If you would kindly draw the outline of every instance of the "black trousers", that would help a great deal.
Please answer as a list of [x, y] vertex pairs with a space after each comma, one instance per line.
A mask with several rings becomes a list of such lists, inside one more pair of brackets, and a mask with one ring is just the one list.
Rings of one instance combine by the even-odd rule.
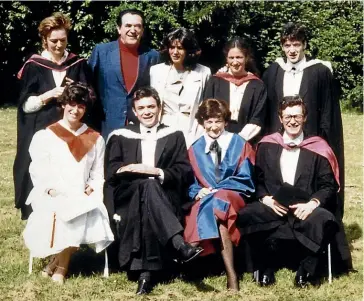
[[126, 206], [123, 206], [123, 211], [121, 215], [122, 222], [120, 223], [119, 230], [120, 243], [119, 252], [119, 260], [120, 266], [129, 265], [129, 270], [159, 270], [163, 269], [163, 261], [168, 248], [170, 239], [175, 235], [182, 232], [183, 228], [179, 220], [176, 215], [176, 211], [167, 195], [163, 189], [159, 181], [154, 179], [135, 180], [129, 188], [127, 192], [121, 192], [123, 195], [114, 194], [114, 198], [119, 199], [125, 197], [125, 193], [129, 196], [129, 200], [125, 200]]

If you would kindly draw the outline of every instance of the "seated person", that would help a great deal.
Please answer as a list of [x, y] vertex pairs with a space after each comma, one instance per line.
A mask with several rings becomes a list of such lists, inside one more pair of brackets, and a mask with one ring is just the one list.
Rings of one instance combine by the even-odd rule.
[[[335, 205], [335, 196], [339, 188], [339, 176], [337, 161], [331, 149], [325, 141], [317, 136], [306, 137], [302, 130], [307, 118], [306, 106], [300, 97], [298, 95], [284, 97], [279, 109], [279, 117], [284, 129], [281, 133], [275, 133], [265, 137], [259, 142], [258, 146], [255, 169], [256, 173], [256, 192], [260, 202], [253, 202], [240, 210], [237, 223], [242, 234], [251, 241], [262, 240], [260, 247], [254, 250], [259, 252], [260, 273], [259, 281], [262, 286], [275, 283], [274, 272], [274, 264], [279, 254], [285, 250], [280, 247], [287, 242], [292, 246], [293, 241], [303, 253], [303, 259], [300, 264], [295, 277], [295, 286], [304, 287], [310, 282], [315, 281], [320, 252], [327, 247], [339, 230], [340, 226], [332, 212]], [[295, 257], [293, 253], [289, 253], [290, 257]]]
[[26, 246], [30, 249], [31, 256], [43, 258], [53, 255], [50, 262], [42, 271], [42, 275], [46, 277], [51, 276], [53, 281], [63, 284], [68, 268], [71, 255], [82, 244], [94, 244], [98, 253], [107, 247], [114, 239], [109, 223], [108, 213], [103, 203], [103, 187], [104, 181], [103, 170], [105, 143], [101, 136], [81, 121], [90, 103], [89, 90], [86, 86], [80, 83], [72, 83], [67, 85], [59, 100], [63, 110], [63, 118], [59, 121], [36, 133], [33, 138], [29, 150], [32, 159], [29, 170], [34, 187], [31, 192], [26, 202], [32, 206], [33, 211], [30, 216], [23, 234]]
[[237, 245], [241, 236], [235, 225], [238, 210], [245, 206], [244, 199], [249, 198], [254, 192], [254, 185], [252, 179], [252, 162], [250, 158], [254, 158], [254, 152], [249, 144], [238, 135], [225, 131], [225, 127], [230, 120], [231, 113], [226, 102], [214, 99], [207, 99], [200, 106], [196, 115], [199, 124], [204, 127], [205, 133], [189, 148], [189, 155], [196, 179], [189, 189], [189, 196], [193, 203], [190, 213], [186, 217], [186, 228], [184, 234], [186, 241], [203, 246], [206, 254], [213, 251], [211, 242], [218, 240], [227, 275], [227, 289], [239, 290], [238, 279], [234, 268], [233, 251], [233, 244]]
[[186, 262], [192, 259], [202, 252], [202, 248], [192, 246], [184, 241], [182, 236], [183, 228], [180, 222], [181, 218], [181, 207], [187, 193], [187, 188], [193, 181], [192, 169], [188, 159], [187, 151], [183, 133], [172, 129], [159, 123], [161, 104], [158, 94], [154, 88], [146, 87], [136, 91], [133, 98], [133, 111], [141, 125], [131, 124], [124, 128], [111, 133], [108, 140], [105, 158], [106, 190], [112, 190], [113, 203], [108, 205], [110, 215], [116, 214], [121, 217], [117, 230], [120, 239], [118, 257], [120, 266], [130, 271], [136, 271], [140, 273], [138, 284], [137, 294], [146, 294], [150, 292], [155, 282], [152, 278], [153, 272], [162, 270], [166, 261], [166, 253], [171, 252], [180, 260]]

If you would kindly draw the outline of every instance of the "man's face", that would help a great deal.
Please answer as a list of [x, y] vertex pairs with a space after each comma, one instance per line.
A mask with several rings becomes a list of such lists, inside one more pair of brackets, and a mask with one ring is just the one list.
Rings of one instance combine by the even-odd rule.
[[284, 129], [287, 134], [291, 139], [295, 139], [297, 137], [301, 134], [303, 130], [303, 126], [306, 120], [306, 118], [303, 113], [302, 106], [300, 105], [295, 105], [297, 106], [287, 107], [284, 111], [283, 109], [282, 115], [283, 116], [279, 117]]
[[148, 128], [152, 127], [158, 123], [159, 119], [160, 110], [161, 108], [157, 106], [157, 101], [152, 97], [144, 97], [134, 102], [133, 112], [138, 119], [141, 124]]
[[304, 51], [306, 47], [306, 43], [303, 43], [297, 40], [286, 40], [286, 42], [282, 45], [282, 49], [284, 52], [288, 60], [289, 61], [294, 64], [300, 61], [304, 56]]
[[142, 37], [144, 29], [143, 26], [143, 21], [141, 17], [139, 15], [127, 13], [128, 14], [123, 15], [122, 19], [122, 23], [120, 27], [117, 28], [120, 36], [121, 41], [127, 46], [138, 46]]

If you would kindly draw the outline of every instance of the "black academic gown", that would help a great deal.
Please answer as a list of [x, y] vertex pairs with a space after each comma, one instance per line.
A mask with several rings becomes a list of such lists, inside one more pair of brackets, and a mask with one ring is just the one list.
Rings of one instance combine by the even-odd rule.
[[[326, 140], [334, 152], [339, 164], [340, 174], [340, 184], [341, 188], [338, 200], [338, 209], [342, 218], [344, 211], [344, 146], [342, 120], [341, 115], [339, 97], [339, 89], [329, 68], [320, 63], [304, 68], [299, 94], [305, 103], [308, 111], [308, 115], [307, 120], [304, 126], [304, 130], [307, 135], [316, 135], [321, 137]], [[277, 62], [273, 62], [264, 73], [262, 78], [267, 88], [268, 99], [267, 100], [267, 117], [265, 127], [265, 133], [270, 134], [276, 132], [282, 127], [278, 117], [278, 111], [279, 103], [283, 98], [283, 85], [284, 71]]]
[[89, 83], [90, 75], [86, 60], [80, 58], [76, 56], [71, 59], [66, 61], [60, 65], [56, 65], [47, 59], [34, 58], [35, 62], [30, 62], [25, 65], [22, 71], [20, 79], [20, 93], [18, 102], [17, 121], [17, 150], [13, 168], [13, 172], [15, 196], [15, 207], [21, 209], [22, 219], [27, 219], [31, 212], [31, 206], [25, 205], [26, 200], [33, 186], [29, 173], [30, 157], [28, 150], [34, 134], [39, 130], [43, 129], [57, 121], [61, 118], [61, 112], [54, 99], [49, 102], [38, 111], [33, 113], [25, 113], [22, 107], [25, 101], [31, 96], [37, 96], [46, 92], [56, 87], [52, 73], [52, 68], [57, 70], [65, 67], [70, 66], [66, 71], [66, 76], [75, 81], [80, 81], [85, 83]]
[[[238, 224], [241, 230], [243, 236], [263, 231], [267, 231], [272, 238], [287, 239], [294, 239], [314, 253], [321, 251], [327, 245], [319, 245], [329, 243], [325, 240], [324, 233], [328, 224], [332, 225], [336, 233], [333, 238], [332, 246], [334, 259], [333, 270], [337, 273], [346, 272], [352, 268], [352, 263], [350, 251], [346, 238], [342, 222], [340, 219], [335, 218], [337, 207], [335, 200], [336, 193], [338, 186], [335, 181], [331, 167], [327, 159], [306, 149], [301, 148], [298, 161], [294, 182], [294, 186], [307, 192], [311, 199], [316, 197], [320, 202], [320, 207], [316, 208], [313, 212], [304, 222], [297, 219], [281, 218], [273, 212], [271, 208], [257, 201], [243, 208], [239, 213]], [[257, 199], [267, 195], [274, 195], [283, 184], [283, 180], [280, 167], [280, 159], [283, 148], [280, 144], [265, 143], [261, 143], [258, 147], [255, 167], [257, 180], [256, 181], [256, 187]]]
[[143, 179], [119, 176], [116, 172], [121, 166], [138, 163], [142, 163], [141, 140], [127, 137], [126, 131], [140, 133], [139, 125], [129, 125], [123, 129], [124, 134], [114, 131], [107, 144], [105, 156], [105, 173], [106, 177], [105, 190], [105, 203], [111, 217], [115, 212], [122, 218], [118, 228], [119, 246], [118, 256], [120, 266], [135, 270], [159, 270], [163, 268], [164, 258], [163, 254], [166, 249], [169, 239], [174, 235], [184, 230], [180, 222], [182, 217], [181, 206], [187, 199], [187, 188], [193, 181], [193, 173], [188, 158], [183, 132], [171, 132], [166, 135], [161, 133], [169, 128], [163, 125], [158, 126], [157, 134], [161, 136], [157, 141], [155, 153], [155, 166], [163, 170], [165, 179], [161, 185], [159, 179]]
[[[262, 133], [265, 125], [266, 109], [266, 102], [267, 94], [264, 83], [262, 81], [254, 79], [249, 81], [248, 83], [241, 102], [241, 106], [239, 111], [238, 120], [235, 122], [233, 121], [228, 124], [227, 130], [234, 133], [239, 133], [247, 123], [254, 124], [262, 127]], [[230, 82], [227, 81], [219, 77], [212, 76], [207, 83], [204, 93], [203, 99], [213, 98], [227, 102], [228, 106], [230, 103]]]

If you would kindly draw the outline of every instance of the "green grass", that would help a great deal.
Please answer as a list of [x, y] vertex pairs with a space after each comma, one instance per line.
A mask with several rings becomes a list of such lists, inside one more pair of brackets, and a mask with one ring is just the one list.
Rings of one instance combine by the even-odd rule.
[[26, 222], [20, 220], [20, 214], [13, 206], [12, 166], [15, 153], [16, 141], [16, 112], [14, 108], [2, 108], [0, 112], [0, 203], [0, 300], [156, 300], [243, 300], [247, 301], [254, 300], [261, 301], [302, 300], [319, 301], [338, 300], [353, 301], [362, 300], [363, 266], [363, 253], [362, 226], [363, 212], [362, 208], [363, 196], [363, 179], [362, 175], [363, 161], [363, 124], [361, 115], [343, 114], [345, 140], [346, 162], [346, 197], [344, 222], [351, 245], [354, 266], [359, 272], [333, 279], [332, 286], [326, 282], [319, 287], [310, 287], [306, 289], [294, 289], [293, 284], [294, 273], [285, 269], [278, 272], [276, 276], [277, 282], [275, 286], [267, 288], [261, 288], [251, 281], [251, 276], [246, 273], [240, 284], [241, 288], [240, 293], [226, 292], [225, 276], [204, 278], [203, 283], [187, 283], [180, 279], [176, 279], [170, 283], [159, 284], [150, 296], [140, 297], [135, 296], [136, 283], [127, 280], [125, 273], [113, 273], [107, 280], [101, 276], [102, 256], [95, 256], [86, 251], [76, 255], [73, 261], [78, 263], [63, 287], [56, 286], [48, 279], [40, 278], [39, 273], [43, 264], [41, 260], [35, 260], [32, 275], [28, 276], [28, 252], [24, 245], [21, 234]]

